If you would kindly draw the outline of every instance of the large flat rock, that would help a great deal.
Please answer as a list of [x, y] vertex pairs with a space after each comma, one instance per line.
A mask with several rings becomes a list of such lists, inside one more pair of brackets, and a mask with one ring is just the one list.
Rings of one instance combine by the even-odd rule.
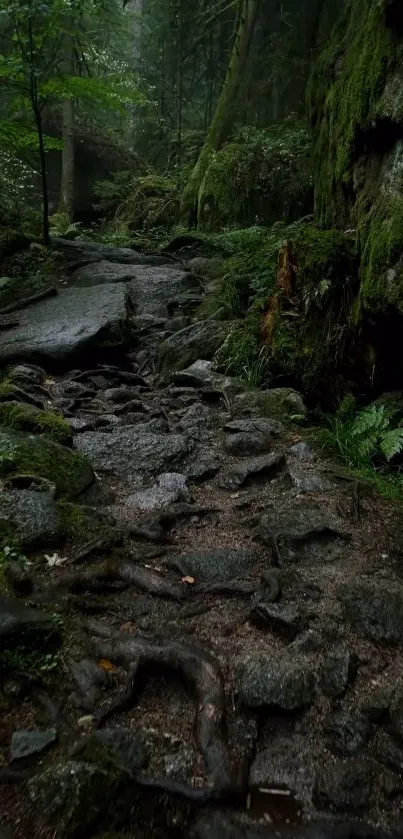
[[18, 326], [0, 334], [0, 363], [6, 363], [18, 359], [38, 360], [41, 364], [49, 361], [60, 362], [88, 351], [106, 346], [118, 346], [126, 342], [128, 335], [128, 321], [130, 310], [130, 292], [124, 283], [102, 285], [96, 288], [71, 288], [61, 291], [57, 296], [46, 299], [30, 306], [18, 313]]
[[115, 263], [105, 260], [78, 268], [71, 277], [76, 286], [87, 287], [125, 282], [129, 284], [129, 288], [137, 316], [151, 315], [165, 317], [169, 314], [170, 304], [174, 304], [177, 299], [179, 304], [183, 300], [185, 292], [193, 288], [198, 288], [198, 282], [189, 274], [180, 269], [168, 266], [135, 265]]

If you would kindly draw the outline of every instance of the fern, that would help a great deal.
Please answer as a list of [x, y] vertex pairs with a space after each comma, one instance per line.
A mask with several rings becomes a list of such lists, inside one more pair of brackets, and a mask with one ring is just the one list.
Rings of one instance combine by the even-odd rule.
[[397, 428], [387, 430], [382, 436], [380, 440], [380, 450], [388, 462], [403, 451], [403, 430], [402, 426]]

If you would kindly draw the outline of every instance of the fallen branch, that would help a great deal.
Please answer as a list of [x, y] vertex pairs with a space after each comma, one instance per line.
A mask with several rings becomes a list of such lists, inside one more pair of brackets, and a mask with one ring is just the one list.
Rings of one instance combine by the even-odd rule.
[[129, 680], [127, 690], [112, 703], [99, 717], [97, 723], [100, 728], [115, 711], [127, 710], [134, 704], [137, 693], [137, 677], [140, 671], [147, 667], [159, 666], [163, 669], [170, 669], [181, 674], [195, 697], [197, 710], [196, 717], [198, 742], [204, 758], [209, 781], [215, 789], [225, 789], [231, 786], [229, 760], [223, 732], [225, 702], [223, 677], [219, 665], [211, 654], [188, 644], [175, 641], [160, 642], [128, 634], [116, 637], [108, 641], [96, 642], [95, 649], [98, 657], [107, 659], [122, 665], [129, 671]]

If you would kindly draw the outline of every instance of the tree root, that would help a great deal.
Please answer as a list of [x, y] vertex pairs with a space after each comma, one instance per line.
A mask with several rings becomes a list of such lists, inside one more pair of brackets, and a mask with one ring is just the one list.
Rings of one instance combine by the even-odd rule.
[[223, 733], [225, 707], [223, 678], [219, 665], [210, 653], [187, 644], [175, 641], [161, 641], [130, 635], [113, 637], [110, 641], [102, 641], [95, 644], [97, 656], [122, 664], [129, 672], [129, 684], [126, 692], [115, 700], [98, 718], [98, 728], [116, 711], [130, 708], [134, 703], [137, 691], [137, 677], [141, 669], [157, 665], [180, 673], [194, 695], [197, 703], [196, 721], [198, 742], [203, 755], [210, 784], [217, 789], [228, 789], [231, 785], [231, 778], [228, 755]]
[[100, 586], [107, 589], [113, 584], [120, 582], [124, 584], [131, 585], [154, 596], [170, 599], [179, 602], [185, 600], [189, 594], [189, 588], [184, 584], [169, 580], [157, 572], [126, 560], [114, 559], [75, 574], [68, 574], [58, 577], [55, 582], [56, 587], [64, 587], [75, 593], [79, 593], [83, 591], [99, 590]]

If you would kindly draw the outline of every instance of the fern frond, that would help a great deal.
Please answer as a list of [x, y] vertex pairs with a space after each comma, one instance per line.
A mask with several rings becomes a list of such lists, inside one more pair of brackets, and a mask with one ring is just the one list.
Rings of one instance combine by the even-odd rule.
[[380, 440], [380, 448], [382, 453], [388, 462], [403, 451], [403, 428], [399, 427], [398, 428], [387, 430], [382, 436]]

